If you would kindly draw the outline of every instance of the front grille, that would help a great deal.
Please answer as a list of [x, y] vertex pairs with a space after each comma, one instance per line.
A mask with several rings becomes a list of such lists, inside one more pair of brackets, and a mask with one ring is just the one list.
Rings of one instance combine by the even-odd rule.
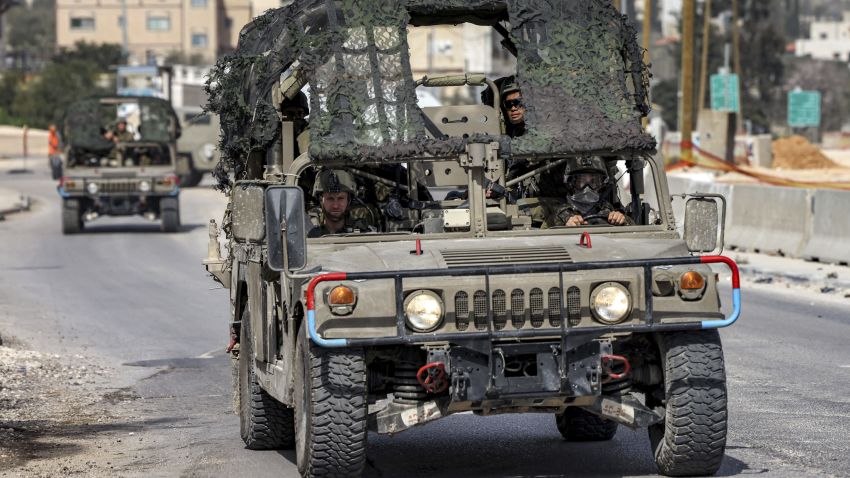
[[133, 181], [99, 181], [97, 183], [99, 192], [110, 193], [137, 192], [137, 182]]
[[552, 246], [536, 248], [510, 248], [502, 249], [498, 248], [482, 249], [451, 249], [439, 250], [448, 267], [458, 267], [484, 265], [509, 264], [536, 264], [564, 262], [568, 263], [572, 262], [569, 252], [561, 246]]
[[[552, 287], [545, 291], [540, 288], [533, 288], [527, 292], [519, 288], [511, 289], [509, 298], [505, 290], [495, 289], [488, 300], [486, 290], [459, 291], [454, 295], [455, 323], [457, 330], [464, 331], [472, 324], [476, 330], [488, 330], [488, 306], [493, 319], [492, 328], [497, 331], [505, 329], [509, 320], [514, 329], [521, 329], [530, 323], [531, 327], [539, 328], [547, 324], [552, 327], [562, 327], [563, 311], [571, 326], [579, 325], [581, 314], [580, 289], [576, 286], [570, 286], [566, 292], [566, 306], [562, 309], [564, 299], [562, 291], [559, 287]], [[472, 294], [471, 305], [469, 295]]]
[[460, 291], [455, 294], [455, 322], [457, 330], [463, 331], [467, 329], [469, 324], [469, 308], [468, 295], [465, 291]]

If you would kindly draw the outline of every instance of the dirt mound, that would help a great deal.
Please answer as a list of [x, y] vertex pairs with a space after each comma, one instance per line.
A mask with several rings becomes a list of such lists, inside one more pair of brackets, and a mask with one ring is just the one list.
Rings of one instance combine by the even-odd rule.
[[818, 147], [812, 144], [805, 138], [799, 135], [795, 135], [790, 137], [779, 139], [773, 142], [772, 147], [773, 158], [771, 167], [781, 169], [816, 169], [837, 168], [842, 166], [834, 162], [824, 155]]

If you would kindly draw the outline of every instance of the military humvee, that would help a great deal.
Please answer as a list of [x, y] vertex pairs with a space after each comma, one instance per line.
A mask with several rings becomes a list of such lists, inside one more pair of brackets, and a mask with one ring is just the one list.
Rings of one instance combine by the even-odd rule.
[[178, 172], [181, 187], [194, 187], [200, 183], [205, 173], [210, 173], [218, 162], [219, 158], [219, 153], [216, 147], [219, 131], [218, 115], [203, 112], [201, 108], [183, 107], [176, 110], [179, 116], [183, 133], [177, 142]]
[[175, 232], [179, 227], [179, 182], [175, 172], [176, 142], [181, 130], [176, 116], [168, 101], [152, 97], [111, 96], [82, 100], [70, 105], [64, 123], [64, 132], [66, 140], [64, 173], [57, 188], [63, 201], [62, 228], [64, 234], [80, 233], [85, 223], [103, 215], [119, 216], [128, 215], [142, 215], [152, 220], [161, 219], [163, 232]]
[[[235, 395], [243, 442], [251, 449], [295, 447], [299, 471], [305, 476], [358, 476], [365, 467], [367, 430], [389, 435], [456, 413], [552, 413], [554, 425], [568, 441], [611, 440], [619, 425], [647, 429], [659, 472], [672, 476], [715, 473], [723, 458], [727, 423], [724, 362], [718, 328], [733, 324], [741, 312], [736, 264], [722, 255], [723, 198], [700, 193], [687, 198], [683, 235], [677, 229], [662, 163], [653, 156], [654, 142], [642, 130], [639, 119], [647, 113], [647, 72], [632, 29], [607, 0], [568, 2], [401, 0], [387, 2], [299, 2], [263, 15], [243, 30], [235, 55], [219, 63], [210, 80], [210, 107], [222, 116], [222, 160], [216, 175], [231, 199], [223, 219], [227, 254], [220, 257], [217, 225], [212, 220], [206, 269], [229, 290]], [[495, 79], [477, 73], [413, 79], [406, 32], [417, 26], [464, 22], [492, 27], [517, 59], [516, 76], [526, 107], [524, 135], [507, 136]], [[565, 181], [566, 165], [600, 162], [606, 163], [606, 194], [628, 216], [630, 225], [612, 226], [604, 219], [573, 227], [547, 220], [546, 208], [562, 206], [567, 199], [541, 185]], [[373, 227], [307, 239], [315, 169], [345, 172], [358, 179], [352, 201], [379, 211]], [[492, 103], [419, 108], [416, 88], [470, 87], [485, 87]], [[282, 106], [309, 90], [309, 150], [295, 156], [295, 122], [282, 121]], [[722, 263], [733, 270], [730, 315], [722, 313], [719, 278], [709, 265]], [[535, 178], [541, 187], [530, 195], [521, 185]]]

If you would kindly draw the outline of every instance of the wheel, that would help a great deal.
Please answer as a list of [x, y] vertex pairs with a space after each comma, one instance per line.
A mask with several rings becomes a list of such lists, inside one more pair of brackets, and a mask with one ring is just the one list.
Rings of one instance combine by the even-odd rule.
[[664, 370], [664, 393], [665, 419], [663, 423], [651, 426], [648, 431], [656, 465], [661, 473], [668, 476], [712, 475], [719, 469], [724, 455], [727, 430], [727, 396], [723, 354], [719, 333], [715, 330], [659, 334], [657, 338]]
[[164, 198], [160, 200], [161, 231], [165, 232], [172, 233], [177, 231], [180, 225], [179, 212], [179, 204], [177, 198]]
[[63, 201], [62, 220], [62, 230], [63, 234], [72, 234], [79, 233], [83, 227], [83, 223], [81, 209], [79, 201], [75, 199], [66, 199]]
[[578, 407], [569, 407], [561, 414], [556, 414], [556, 424], [559, 431], [565, 440], [570, 441], [604, 441], [611, 440], [616, 434], [618, 427], [618, 423], [605, 419]]
[[266, 449], [293, 448], [295, 436], [294, 427], [294, 412], [292, 408], [287, 407], [272, 397], [260, 386], [255, 373], [256, 362], [253, 354], [249, 311], [245, 306], [241, 318], [240, 349], [238, 359], [238, 387], [239, 397], [238, 404], [241, 436], [248, 449], [259, 450]]
[[202, 181], [203, 177], [203, 172], [193, 169], [189, 174], [179, 176], [179, 185], [184, 188], [193, 187], [197, 186]]
[[298, 468], [303, 477], [334, 476], [361, 476], [366, 460], [367, 412], [367, 382], [365, 358], [362, 349], [326, 349], [313, 346], [302, 329], [296, 348], [295, 373], [296, 424], [296, 456]]

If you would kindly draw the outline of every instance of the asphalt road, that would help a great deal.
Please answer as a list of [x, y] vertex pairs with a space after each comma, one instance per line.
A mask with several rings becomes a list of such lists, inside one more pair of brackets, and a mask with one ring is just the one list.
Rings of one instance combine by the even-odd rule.
[[[77, 445], [66, 448], [65, 455], [33, 456], [48, 467], [55, 462], [57, 476], [74, 456], [85, 456], [121, 476], [217, 476], [296, 477], [293, 452], [252, 452], [242, 448], [237, 417], [231, 412], [230, 364], [223, 351], [227, 338], [227, 292], [206, 277], [200, 261], [206, 253], [208, 218], [220, 219], [224, 197], [208, 188], [184, 190], [181, 196], [182, 231], [176, 234], [159, 234], [159, 225], [140, 218], [101, 219], [89, 226], [84, 234], [64, 237], [60, 231], [59, 200], [45, 171], [11, 175], [0, 167], [0, 187], [19, 189], [37, 200], [33, 211], [0, 221], [0, 333], [13, 334], [34, 349], [72, 356], [78, 353], [113, 367], [110, 383], [99, 391], [105, 399], [99, 405], [112, 407], [108, 426], [88, 427], [65, 435]], [[744, 316], [735, 326], [722, 332], [727, 362], [730, 424], [727, 454], [719, 475], [810, 476], [850, 476], [850, 301], [823, 303], [812, 293], [776, 287], [758, 286], [744, 289]], [[483, 418], [463, 413], [390, 438], [370, 434], [367, 476], [452, 476], [475, 477], [510, 476], [656, 476], [645, 431], [622, 429], [609, 443], [573, 444], [561, 441], [551, 415], [508, 415]], [[91, 476], [110, 476], [114, 473], [94, 467]], [[26, 475], [21, 467], [9, 476]]]

